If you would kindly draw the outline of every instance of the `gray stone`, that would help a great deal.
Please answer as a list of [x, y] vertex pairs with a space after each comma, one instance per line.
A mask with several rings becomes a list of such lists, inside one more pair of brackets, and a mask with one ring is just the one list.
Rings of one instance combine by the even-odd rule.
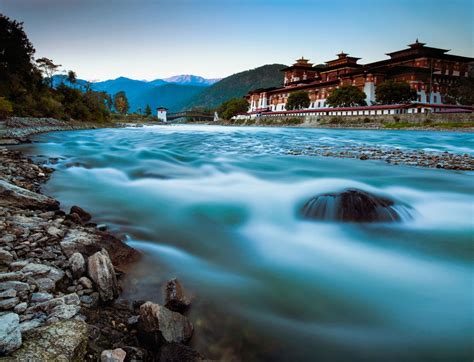
[[60, 280], [64, 277], [65, 273], [60, 269], [48, 265], [33, 263], [28, 264], [21, 270], [23, 274], [31, 276], [34, 278], [48, 278], [56, 282]]
[[14, 313], [8, 313], [0, 316], [0, 355], [8, 354], [14, 351], [20, 347], [22, 343], [22, 337], [19, 326], [19, 316]]
[[13, 260], [13, 255], [9, 252], [5, 250], [2, 248], [0, 248], [0, 265], [4, 264], [3, 265], [11, 263]]
[[0, 299], [11, 298], [16, 297], [17, 295], [17, 291], [13, 289], [10, 289], [0, 292]]
[[169, 309], [173, 311], [179, 312], [181, 313], [188, 309], [191, 303], [190, 302], [185, 295], [183, 288], [181, 284], [177, 278], [173, 278], [167, 282], [164, 289], [165, 301], [165, 306]]
[[10, 264], [10, 270], [15, 271], [21, 270], [24, 267], [31, 262], [28, 260], [17, 260], [19, 261], [15, 261]]
[[38, 278], [40, 279], [36, 279], [36, 283], [40, 291], [52, 291], [54, 288], [55, 290], [55, 282], [52, 280], [48, 278]]
[[76, 305], [60, 304], [53, 308], [48, 316], [47, 323], [47, 324], [51, 324], [56, 322], [60, 320], [66, 320], [70, 319], [76, 315], [80, 310], [80, 306]]
[[85, 272], [86, 271], [86, 267], [84, 258], [81, 253], [76, 252], [70, 257], [69, 261], [73, 277], [77, 279], [81, 277]]
[[15, 271], [16, 272], [12, 272], [0, 273], [0, 282], [9, 281], [22, 281], [25, 279], [25, 275], [23, 273]]
[[146, 302], [140, 306], [140, 326], [145, 333], [157, 333], [161, 335], [166, 342], [170, 343], [174, 342], [179, 343], [185, 343], [191, 338], [193, 331], [193, 326], [186, 317], [176, 312], [171, 311], [163, 306], [150, 302]]
[[1, 282], [0, 285], [0, 290], [4, 290], [13, 289], [17, 291], [17, 292], [28, 291], [30, 290], [30, 288], [29, 284], [23, 282], [17, 281], [8, 281], [4, 282]]
[[15, 297], [11, 298], [0, 300], [0, 310], [8, 310], [12, 309], [20, 302], [18, 297]]
[[116, 348], [118, 349], [110, 350], [106, 350], [102, 351], [101, 356], [101, 362], [122, 362], [124, 361], [126, 356], [126, 352], [122, 349], [120, 348]]
[[52, 226], [47, 229], [47, 233], [52, 236], [58, 238], [62, 237], [64, 234], [62, 230], [54, 226]]
[[39, 319], [34, 319], [25, 321], [21, 323], [20, 324], [20, 329], [21, 333], [25, 333], [37, 328], [38, 328], [44, 325], [45, 321], [45, 317], [44, 315]]
[[28, 304], [25, 302], [21, 302], [23, 303], [17, 304], [14, 308], [14, 312], [18, 314], [21, 314], [27, 310]]
[[60, 243], [62, 249], [65, 254], [69, 257], [76, 252], [78, 252], [87, 255], [96, 248], [96, 244], [100, 241], [98, 236], [89, 233], [81, 229], [76, 228], [74, 229], [70, 229], [63, 239]]
[[51, 198], [25, 189], [9, 183], [7, 181], [0, 179], [0, 199], [2, 199], [2, 207], [11, 207], [20, 206], [23, 208], [36, 209], [55, 210], [59, 209], [59, 202]]
[[94, 293], [90, 295], [84, 295], [80, 297], [81, 304], [85, 307], [90, 308], [97, 306], [99, 299], [99, 295], [98, 293]]
[[63, 321], [32, 331], [24, 341], [22, 347], [12, 354], [12, 358], [21, 361], [82, 361], [86, 352], [88, 337], [88, 332], [87, 325], [84, 321], [70, 319], [72, 320]]
[[53, 295], [49, 293], [39, 292], [38, 293], [34, 293], [31, 295], [31, 299], [30, 302], [33, 303], [39, 303], [47, 301], [53, 299]]
[[93, 288], [93, 284], [92, 282], [89, 278], [85, 277], [81, 277], [78, 281], [85, 289], [91, 289]]
[[118, 296], [118, 286], [116, 276], [112, 263], [106, 250], [102, 249], [101, 251], [96, 253], [88, 258], [88, 273], [90, 277], [94, 282], [96, 286], [102, 301], [111, 301]]

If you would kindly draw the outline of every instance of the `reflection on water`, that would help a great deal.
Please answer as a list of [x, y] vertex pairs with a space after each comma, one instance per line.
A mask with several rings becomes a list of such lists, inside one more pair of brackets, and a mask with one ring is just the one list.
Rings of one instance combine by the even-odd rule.
[[[45, 191], [59, 198], [65, 207], [78, 204], [92, 211], [97, 220], [129, 235], [131, 244], [144, 252], [145, 258], [132, 274], [126, 296], [135, 299], [144, 298], [161, 302], [160, 284], [167, 278], [178, 276], [194, 298], [191, 316], [197, 329], [192, 343], [209, 357], [242, 360], [385, 360], [468, 360], [472, 358], [473, 295], [472, 286], [472, 240], [473, 202], [472, 173], [386, 165], [381, 162], [285, 155], [289, 149], [353, 144], [474, 154], [474, 144], [469, 134], [433, 132], [311, 130], [299, 129], [178, 126], [51, 133], [37, 137], [38, 143], [26, 147], [30, 154], [61, 158]], [[405, 222], [357, 225], [306, 221], [297, 212], [314, 195], [356, 188], [387, 196], [411, 208], [413, 217]]]

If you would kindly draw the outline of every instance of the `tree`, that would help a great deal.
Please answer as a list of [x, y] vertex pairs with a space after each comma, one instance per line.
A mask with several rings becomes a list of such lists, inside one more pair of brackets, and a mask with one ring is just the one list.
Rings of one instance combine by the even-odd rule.
[[66, 78], [69, 83], [71, 84], [75, 84], [77, 80], [77, 76], [75, 72], [71, 70], [69, 70], [67, 74], [67, 78]]
[[23, 23], [12, 20], [0, 13], [0, 95], [8, 99], [13, 106], [13, 112], [17, 115], [29, 115], [25, 113], [33, 110], [36, 101], [39, 97], [38, 93], [44, 88], [42, 81], [41, 74], [32, 61], [35, 50], [23, 29]]
[[456, 81], [448, 90], [445, 98], [446, 102], [453, 104], [468, 105], [474, 105], [474, 78], [468, 77], [470, 78], [461, 78]]
[[330, 107], [348, 107], [363, 106], [367, 104], [365, 100], [366, 96], [364, 92], [357, 87], [350, 85], [343, 85], [336, 89], [327, 97], [326, 102]]
[[417, 93], [408, 83], [402, 82], [396, 82], [392, 80], [389, 80], [382, 83], [377, 86], [375, 91], [376, 99], [377, 103], [382, 104], [403, 104], [412, 102], [417, 100]]
[[147, 104], [145, 110], [145, 114], [146, 116], [150, 116], [152, 114], [152, 110], [149, 104]]
[[217, 111], [220, 117], [223, 119], [229, 120], [234, 116], [241, 113], [246, 113], [248, 110], [248, 103], [246, 99], [240, 98], [233, 98], [223, 103], [218, 107]]
[[286, 106], [285, 106], [287, 110], [296, 110], [308, 108], [310, 105], [310, 100], [307, 92], [303, 91], [298, 91], [291, 93], [287, 101]]
[[53, 77], [56, 72], [62, 66], [58, 64], [54, 64], [52, 60], [48, 58], [44, 57], [43, 58], [37, 59], [36, 62], [38, 67], [43, 73], [50, 86], [50, 88], [53, 88]]
[[9, 102], [6, 98], [2, 97], [0, 97], [0, 120], [6, 118], [12, 113], [13, 109], [11, 102]]
[[115, 110], [121, 114], [125, 114], [127, 113], [129, 109], [129, 105], [128, 100], [124, 91], [120, 91], [114, 95], [114, 106]]

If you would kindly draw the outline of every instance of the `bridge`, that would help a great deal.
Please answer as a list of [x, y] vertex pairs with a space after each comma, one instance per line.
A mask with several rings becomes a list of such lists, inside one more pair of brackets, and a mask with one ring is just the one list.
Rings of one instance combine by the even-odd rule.
[[214, 116], [212, 114], [204, 112], [194, 111], [182, 111], [184, 112], [168, 113], [167, 116], [167, 121], [174, 121], [178, 120], [187, 121], [212, 121], [214, 120]]

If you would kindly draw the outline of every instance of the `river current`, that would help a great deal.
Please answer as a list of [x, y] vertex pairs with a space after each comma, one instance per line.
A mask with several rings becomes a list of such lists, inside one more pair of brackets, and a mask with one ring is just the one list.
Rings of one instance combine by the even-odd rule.
[[[464, 361], [472, 360], [474, 300], [473, 279], [473, 238], [474, 200], [473, 173], [390, 165], [383, 162], [290, 155], [289, 151], [306, 147], [344, 147], [349, 145], [474, 154], [474, 142], [471, 134], [454, 132], [327, 130], [292, 128], [257, 128], [180, 125], [49, 133], [35, 137], [35, 143], [23, 147], [31, 156], [58, 158], [53, 175], [43, 191], [58, 198], [65, 209], [76, 204], [91, 212], [96, 223], [107, 223], [112, 230], [126, 235], [130, 244], [143, 252], [144, 258], [129, 275], [124, 297], [162, 302], [161, 285], [168, 279], [177, 276], [193, 299], [190, 315], [195, 327], [192, 345], [209, 358], [248, 361], [397, 361], [413, 360]], [[410, 206], [414, 217], [399, 223], [356, 224], [307, 221], [298, 216], [301, 206], [312, 196], [353, 187], [391, 197]]]

